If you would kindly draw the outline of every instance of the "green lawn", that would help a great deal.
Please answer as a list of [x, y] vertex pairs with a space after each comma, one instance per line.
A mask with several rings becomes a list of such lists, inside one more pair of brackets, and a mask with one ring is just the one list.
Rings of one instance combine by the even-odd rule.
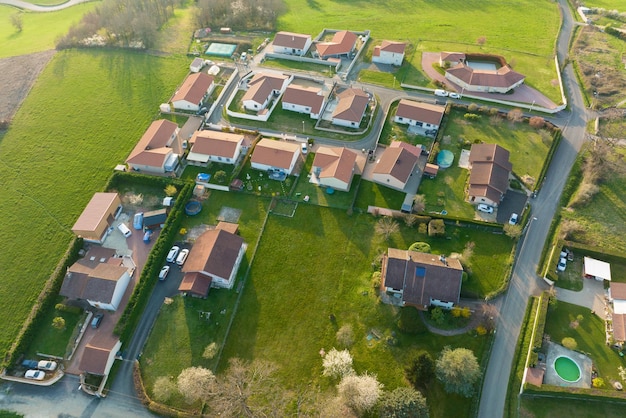
[[325, 76], [331, 77], [335, 74], [335, 70], [330, 66], [319, 64], [295, 61], [283, 59], [268, 58], [261, 64], [265, 67], [268, 67], [283, 70], [295, 70], [309, 72], [317, 72]]
[[386, 187], [370, 181], [362, 180], [360, 183], [357, 198], [355, 203], [355, 207], [366, 211], [369, 206], [376, 206], [396, 210], [400, 210], [406, 194], [400, 191]]
[[[440, 213], [442, 210], [446, 210], [450, 216], [468, 219], [473, 219], [475, 214], [475, 210], [473, 206], [465, 200], [465, 190], [469, 176], [469, 170], [454, 165], [450, 168], [440, 170], [435, 179], [423, 178], [417, 194], [424, 194], [426, 204], [425, 209], [427, 213], [432, 212]], [[458, 153], [455, 153], [455, 161], [458, 160]]]
[[[620, 358], [617, 352], [605, 344], [605, 322], [595, 315], [590, 313], [589, 309], [579, 306], [559, 301], [556, 309], [548, 311], [545, 330], [546, 334], [550, 335], [552, 341], [559, 343], [564, 337], [571, 337], [575, 339], [578, 345], [578, 350], [589, 354], [600, 377], [605, 381], [607, 390], [613, 390], [610, 386], [610, 382], [614, 380], [620, 380], [617, 369], [619, 365], [626, 367], [626, 360]], [[576, 320], [578, 315], [582, 315], [583, 319], [578, 327], [572, 327], [571, 322]]]
[[0, 298], [4, 301], [0, 310], [4, 319], [0, 327], [0, 352], [6, 351], [31, 308], [38, 294], [66, 249], [71, 237], [71, 227], [95, 191], [101, 190], [115, 165], [123, 161], [149, 124], [159, 104], [166, 100], [188, 70], [186, 58], [159, 58], [142, 54], [117, 51], [64, 51], [58, 53], [48, 65], [15, 116], [10, 129], [0, 137], [0, 170], [2, 198], [0, 210], [4, 215], [0, 220], [0, 237], [12, 244], [0, 254], [0, 265], [4, 266], [4, 279], [0, 288]]
[[624, 414], [624, 404], [617, 402], [610, 402], [594, 401], [587, 399], [582, 399], [578, 400], [570, 398], [566, 399], [552, 398], [541, 398], [537, 397], [523, 396], [521, 404], [520, 417], [533, 418], [551, 418], [556, 416], [574, 418], [595, 418], [599, 417], [608, 418], [621, 418]]
[[[74, 6], [61, 11], [40, 13], [30, 12], [21, 12], [23, 27], [22, 32], [17, 32], [11, 22], [11, 15], [18, 13], [15, 8], [0, 4], [0, 58], [37, 52], [54, 49], [58, 38], [66, 33], [71, 25], [79, 22], [82, 16], [87, 12], [93, 10], [100, 2], [95, 1]], [[59, 3], [55, 0], [48, 0], [54, 2]]]
[[607, 10], [617, 10], [621, 12], [626, 11], [626, 1], [622, 0], [590, 0], [585, 2], [585, 6], [592, 8], [596, 7], [597, 8], [603, 8]]
[[388, 145], [393, 141], [399, 141], [409, 143], [415, 145], [422, 145], [425, 149], [430, 150], [435, 138], [408, 133], [408, 126], [405, 124], [399, 124], [392, 121], [396, 114], [399, 101], [395, 101], [390, 106], [387, 118], [384, 125], [379, 140], [379, 144]]

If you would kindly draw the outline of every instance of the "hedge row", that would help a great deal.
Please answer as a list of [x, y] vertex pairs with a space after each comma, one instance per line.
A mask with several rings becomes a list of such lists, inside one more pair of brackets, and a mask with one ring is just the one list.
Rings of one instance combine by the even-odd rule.
[[83, 245], [83, 240], [79, 238], [74, 238], [65, 254], [51, 275], [46, 285], [39, 296], [15, 341], [5, 357], [3, 362], [2, 367], [7, 367], [11, 365], [17, 356], [19, 357], [31, 344], [38, 330], [48, 311], [53, 308], [68, 267], [72, 265], [78, 258], [78, 254]]
[[559, 129], [552, 129], [554, 133], [553, 134], [553, 141], [544, 161], [544, 163], [540, 172], [535, 189], [536, 190], [542, 185], [547, 171], [550, 165], [550, 163], [561, 141], [562, 137], [562, 131]]
[[115, 171], [110, 177], [104, 190], [117, 190], [121, 185], [126, 183], [131, 184], [136, 184], [164, 189], [167, 185], [174, 185], [180, 190], [187, 182], [179, 179], [175, 179], [168, 177], [151, 176], [132, 172], [121, 172]]
[[179, 230], [180, 225], [184, 216], [184, 206], [192, 195], [194, 184], [190, 182], [184, 184], [168, 217], [158, 239], [148, 257], [138, 282], [128, 303], [123, 313], [114, 330], [115, 334], [120, 335], [120, 340], [124, 342], [129, 340], [149, 299], [163, 261], [170, 246]]
[[600, 400], [609, 401], [622, 401], [626, 402], [626, 393], [621, 391], [591, 388], [561, 387], [558, 386], [544, 385], [540, 387], [530, 384], [526, 384], [524, 388], [524, 394], [536, 394], [540, 396], [552, 395], [554, 397], [576, 399], [582, 400], [586, 399], [600, 401]]
[[534, 335], [531, 347], [534, 353], [541, 349], [543, 341], [543, 336], [545, 328], [550, 296], [547, 291], [543, 291], [540, 297], [538, 313], [535, 322], [535, 326]]

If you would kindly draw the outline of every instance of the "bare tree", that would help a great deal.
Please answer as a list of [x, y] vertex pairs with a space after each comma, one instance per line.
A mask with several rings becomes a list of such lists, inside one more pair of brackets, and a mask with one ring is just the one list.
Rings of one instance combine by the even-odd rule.
[[13, 25], [17, 32], [21, 32], [23, 29], [23, 23], [22, 14], [18, 12], [11, 15], [11, 24]]
[[545, 119], [542, 117], [538, 116], [534, 116], [529, 119], [529, 125], [534, 128], [539, 129], [543, 128], [545, 125]]
[[376, 234], [383, 236], [385, 240], [389, 240], [390, 236], [395, 233], [399, 231], [399, 226], [397, 222], [391, 217], [385, 216], [380, 219], [375, 226], [375, 230]]
[[351, 347], [354, 343], [354, 334], [353, 329], [351, 324], [345, 324], [337, 331], [336, 336], [338, 343], [345, 347]]
[[184, 369], [177, 378], [177, 385], [178, 389], [188, 403], [192, 403], [198, 400], [206, 401], [213, 393], [215, 388], [215, 376], [210, 370], [200, 367], [189, 367], [191, 368]]
[[516, 108], [511, 110], [510, 110], [507, 115], [507, 119], [512, 122], [515, 123], [519, 122], [523, 120], [523, 113], [521, 109]]
[[160, 402], [165, 402], [177, 391], [177, 387], [174, 381], [172, 381], [169, 377], [165, 376], [161, 376], [156, 379], [154, 384], [153, 391], [153, 395], [156, 400]]
[[341, 378], [354, 373], [352, 366], [353, 360], [348, 350], [337, 351], [334, 347], [323, 357], [323, 375], [336, 378]]
[[425, 195], [421, 194], [417, 194], [413, 199], [413, 210], [416, 212], [424, 212], [426, 203]]
[[339, 395], [347, 405], [351, 407], [357, 414], [363, 414], [372, 408], [377, 402], [381, 394], [383, 386], [374, 375], [365, 374], [360, 376], [354, 375], [345, 376], [341, 381], [338, 386]]

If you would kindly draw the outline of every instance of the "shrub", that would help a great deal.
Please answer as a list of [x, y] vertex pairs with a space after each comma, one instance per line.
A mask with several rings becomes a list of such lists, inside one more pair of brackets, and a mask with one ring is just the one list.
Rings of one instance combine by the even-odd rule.
[[336, 336], [338, 343], [345, 347], [351, 347], [354, 343], [354, 335], [352, 327], [350, 324], [345, 324], [337, 331]]
[[542, 117], [538, 116], [534, 116], [529, 119], [529, 125], [534, 128], [539, 129], [543, 128], [545, 125], [545, 119]]
[[429, 222], [428, 227], [428, 235], [432, 237], [433, 236], [441, 236], [445, 235], [445, 225], [443, 220], [441, 219], [434, 219]]
[[515, 108], [508, 112], [507, 117], [508, 120], [515, 123], [518, 122], [522, 121], [524, 116], [522, 111], [523, 110]]
[[444, 323], [445, 319], [445, 314], [442, 308], [438, 307], [434, 307], [430, 312], [431, 321], [432, 319], [436, 324], [440, 325]]
[[414, 251], [418, 252], [429, 253], [431, 252], [431, 245], [425, 242], [416, 242], [410, 245], [408, 249], [410, 251]]
[[605, 386], [604, 380], [602, 378], [598, 377], [592, 379], [592, 386], [595, 388], [600, 388]]
[[478, 107], [478, 105], [474, 103], [472, 103], [467, 107], [469, 108], [467, 108], [469, 112], [473, 112], [477, 111]]
[[372, 275], [372, 287], [375, 289], [379, 289], [381, 285], [381, 272], [379, 271], [374, 271]]
[[334, 347], [323, 357], [323, 375], [334, 378], [342, 378], [351, 375], [355, 372], [352, 367], [353, 360], [348, 350], [337, 351]]
[[62, 303], [59, 303], [55, 305], [55, 309], [60, 312], [65, 312], [73, 314], [78, 314], [82, 313], [83, 309], [77, 306], [69, 306]]
[[473, 113], [466, 113], [464, 116], [465, 119], [472, 121], [472, 120], [476, 120], [480, 119], [480, 115]]
[[577, 343], [574, 338], [570, 337], [566, 337], [561, 340], [561, 344], [566, 348], [570, 349], [571, 350], [575, 350], [577, 347]]
[[475, 330], [478, 335], [481, 336], [485, 335], [487, 332], [486, 328], [484, 326], [480, 325], [475, 329]]

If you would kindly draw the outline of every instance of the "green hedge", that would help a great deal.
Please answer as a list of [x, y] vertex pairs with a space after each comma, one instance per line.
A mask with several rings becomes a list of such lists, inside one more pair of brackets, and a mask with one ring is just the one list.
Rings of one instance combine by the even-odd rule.
[[3, 362], [2, 367], [8, 367], [14, 362], [15, 358], [20, 356], [30, 345], [35, 337], [35, 333], [45, 318], [48, 310], [53, 308], [68, 267], [72, 265], [79, 257], [78, 253], [83, 246], [83, 240], [79, 238], [74, 238], [65, 254], [51, 275], [46, 285], [40, 294], [21, 330], [11, 348], [7, 353]]
[[597, 251], [597, 246], [592, 246], [580, 243], [568, 241], [559, 241], [559, 244], [567, 247], [576, 253], [605, 261], [609, 263], [621, 264], [626, 265], [626, 257], [621, 253], [614, 252], [608, 251]]
[[533, 394], [562, 398], [578, 399], [581, 400], [588, 399], [598, 401], [602, 400], [617, 401], [622, 401], [626, 402], [626, 393], [620, 391], [603, 389], [591, 388], [561, 387], [557, 386], [543, 385], [540, 387], [534, 385], [526, 384], [524, 387], [524, 394]]
[[549, 300], [550, 296], [547, 291], [543, 291], [541, 295], [539, 301], [539, 309], [535, 323], [534, 335], [531, 347], [535, 353], [541, 349], [543, 341], [543, 336], [545, 328], [547, 313], [549, 304]]
[[[194, 184], [190, 182], [184, 184], [168, 217], [158, 239], [150, 253], [145, 264], [138, 282], [128, 303], [123, 313], [114, 330], [115, 334], [119, 335], [122, 342], [129, 341], [132, 334], [150, 297], [152, 290], [156, 283], [156, 278], [169, 248], [179, 230], [184, 215], [184, 206], [190, 198], [193, 192]], [[167, 182], [164, 184], [172, 184], [175, 182]]]
[[560, 143], [562, 136], [562, 131], [559, 129], [553, 129], [553, 141], [544, 161], [535, 189], [536, 190], [542, 185], [545, 178], [545, 175], [549, 167], [551, 161]]

